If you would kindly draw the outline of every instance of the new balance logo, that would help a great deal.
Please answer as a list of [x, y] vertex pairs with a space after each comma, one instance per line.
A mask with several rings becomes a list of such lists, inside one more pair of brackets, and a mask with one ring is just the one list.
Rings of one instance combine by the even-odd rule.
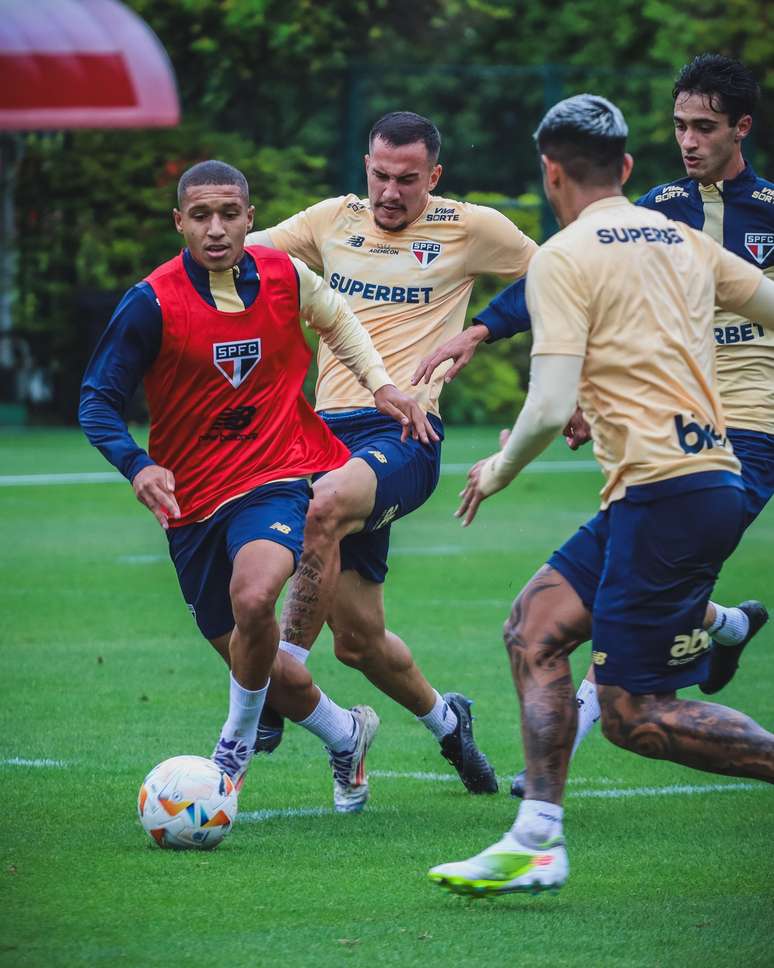
[[682, 415], [675, 415], [674, 420], [679, 446], [687, 454], [695, 454], [701, 452], [704, 448], [712, 449], [716, 446], [726, 447], [728, 442], [726, 436], [719, 434], [709, 423], [702, 426], [696, 421], [684, 423]]
[[386, 457], [381, 451], [375, 450], [369, 450], [368, 453], [375, 457], [380, 463], [385, 464], [388, 462]]
[[256, 411], [256, 406], [241, 406], [233, 408], [227, 408], [218, 414], [209, 431], [221, 430], [238, 431], [243, 429], [249, 425]]
[[607, 657], [607, 653], [599, 651], [592, 651], [592, 660], [593, 664], [598, 665], [604, 665], [606, 661]]
[[398, 515], [400, 506], [397, 504], [386, 509], [385, 510], [377, 521], [373, 528], [374, 531], [381, 529], [391, 523], [396, 517]]
[[289, 534], [292, 530], [291, 526], [279, 522], [275, 522], [270, 526], [270, 530], [275, 530], [285, 535]]
[[354, 248], [361, 248], [365, 240], [365, 237], [360, 235], [353, 235], [346, 240], [346, 244]]

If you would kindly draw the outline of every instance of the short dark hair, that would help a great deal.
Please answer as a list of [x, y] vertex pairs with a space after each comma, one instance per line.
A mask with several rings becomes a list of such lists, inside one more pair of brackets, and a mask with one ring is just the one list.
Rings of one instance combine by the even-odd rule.
[[582, 94], [560, 101], [546, 113], [534, 134], [539, 153], [561, 164], [571, 179], [581, 184], [606, 185], [620, 178], [623, 166], [628, 129], [621, 110], [600, 95]]
[[439, 155], [441, 143], [441, 136], [436, 126], [428, 119], [412, 112], [398, 111], [386, 114], [375, 123], [371, 129], [369, 136], [369, 150], [371, 150], [376, 137], [380, 138], [388, 144], [394, 147], [398, 147], [422, 141], [426, 148], [428, 156], [432, 164], [436, 163]]
[[735, 125], [743, 115], [753, 115], [760, 98], [760, 88], [752, 72], [741, 62], [719, 54], [705, 53], [696, 57], [682, 68], [675, 82], [672, 94], [675, 101], [681, 93], [706, 95], [712, 109], [718, 113], [727, 114], [730, 126]]
[[217, 160], [207, 160], [196, 164], [185, 171], [180, 178], [177, 189], [177, 195], [178, 207], [182, 206], [183, 199], [187, 190], [192, 187], [203, 185], [234, 185], [240, 189], [246, 203], [249, 204], [249, 187], [246, 179], [242, 172], [227, 163]]

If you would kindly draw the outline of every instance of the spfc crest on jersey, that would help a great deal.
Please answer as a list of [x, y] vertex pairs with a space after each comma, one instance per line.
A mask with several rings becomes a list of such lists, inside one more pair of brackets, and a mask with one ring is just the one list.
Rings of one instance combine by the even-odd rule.
[[213, 361], [215, 366], [235, 389], [241, 385], [261, 358], [261, 338], [240, 340], [217, 343], [213, 344]]
[[418, 240], [411, 243], [411, 250], [423, 270], [428, 267], [440, 256], [442, 249], [441, 244], [435, 242]]
[[752, 257], [759, 265], [763, 265], [774, 250], [774, 233], [745, 233], [745, 247]]

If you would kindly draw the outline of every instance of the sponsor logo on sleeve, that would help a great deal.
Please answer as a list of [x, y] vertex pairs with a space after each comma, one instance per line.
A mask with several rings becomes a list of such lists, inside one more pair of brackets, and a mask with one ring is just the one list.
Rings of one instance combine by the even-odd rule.
[[420, 240], [411, 243], [411, 251], [422, 269], [426, 269], [441, 255], [442, 249], [441, 244], [435, 242]]
[[213, 344], [213, 363], [235, 390], [243, 383], [255, 366], [261, 359], [261, 338], [231, 341]]
[[768, 188], [763, 188], [752, 192], [752, 197], [769, 204], [774, 204], [774, 189]]
[[745, 233], [745, 248], [752, 257], [759, 265], [763, 265], [774, 250], [774, 233]]

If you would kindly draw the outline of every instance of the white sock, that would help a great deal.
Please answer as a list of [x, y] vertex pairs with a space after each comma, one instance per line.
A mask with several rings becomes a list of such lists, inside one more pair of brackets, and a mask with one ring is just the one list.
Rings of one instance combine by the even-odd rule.
[[454, 731], [458, 721], [457, 716], [440, 694], [434, 689], [435, 703], [429, 713], [417, 717], [434, 735], [440, 741], [445, 736]]
[[254, 742], [260, 717], [269, 687], [269, 682], [260, 690], [248, 690], [241, 686], [231, 673], [230, 681], [229, 714], [221, 735], [228, 738], [242, 738], [250, 743]]
[[712, 602], [716, 612], [716, 618], [712, 625], [706, 630], [716, 644], [732, 646], [739, 644], [749, 632], [749, 617], [737, 607], [725, 607]]
[[511, 829], [512, 835], [527, 847], [538, 848], [553, 838], [562, 836], [563, 807], [559, 805], [544, 801], [524, 799], [521, 803], [517, 817]]
[[298, 724], [320, 738], [332, 752], [342, 752], [354, 749], [357, 727], [356, 722], [351, 712], [339, 706], [334, 702], [321, 690], [321, 695], [319, 703], [312, 713]]
[[306, 665], [310, 652], [306, 649], [293, 643], [284, 640], [280, 640], [279, 645], [279, 649], [289, 654], [290, 655], [303, 665]]
[[578, 706], [578, 715], [577, 730], [571, 753], [571, 759], [575, 754], [577, 748], [591, 729], [600, 719], [601, 711], [597, 696], [595, 683], [584, 678], [576, 693], [576, 699]]

